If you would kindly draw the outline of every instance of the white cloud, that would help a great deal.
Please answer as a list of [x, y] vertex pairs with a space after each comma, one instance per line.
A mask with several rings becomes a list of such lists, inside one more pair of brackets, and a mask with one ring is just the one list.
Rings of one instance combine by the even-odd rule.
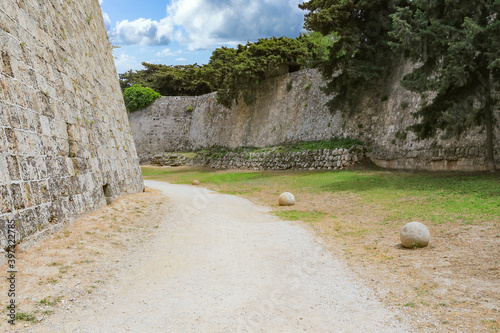
[[143, 68], [142, 64], [141, 66], [141, 61], [137, 60], [137, 58], [133, 56], [130, 56], [126, 54], [122, 53], [123, 54], [118, 55], [117, 59], [115, 59], [115, 65], [118, 73], [123, 73], [131, 69], [137, 70]]
[[178, 58], [174, 60], [178, 61], [187, 61], [187, 59], [183, 58]]
[[235, 45], [260, 38], [285, 36], [296, 37], [302, 30], [304, 12], [297, 7], [301, 0], [173, 0], [166, 8], [167, 12], [166, 17], [158, 21], [142, 18], [132, 21], [124, 20], [117, 23], [115, 28], [110, 34], [120, 43], [127, 45], [168, 45], [173, 39], [182, 44], [187, 45], [190, 50], [205, 49], [222, 45]]
[[111, 34], [114, 37], [121, 43], [125, 45], [168, 45], [172, 39], [174, 28], [169, 19], [166, 18], [159, 21], [148, 19], [140, 18], [130, 22], [128, 20], [124, 20], [117, 23]]
[[242, 43], [260, 38], [276, 36], [284, 36], [296, 37], [302, 30], [304, 12], [297, 7], [302, 0], [256, 0], [252, 1], [240, 0], [174, 0], [171, 4], [167, 6], [167, 20], [171, 20], [176, 28], [175, 38], [181, 43], [188, 45], [189, 49], [202, 49], [224, 44], [228, 45]]
[[106, 28], [108, 31], [111, 27], [111, 21], [108, 14], [105, 12], [103, 12], [103, 17]]
[[156, 53], [156, 56], [159, 57], [173, 56], [176, 54], [174, 53], [168, 48], [166, 48], [161, 51]]

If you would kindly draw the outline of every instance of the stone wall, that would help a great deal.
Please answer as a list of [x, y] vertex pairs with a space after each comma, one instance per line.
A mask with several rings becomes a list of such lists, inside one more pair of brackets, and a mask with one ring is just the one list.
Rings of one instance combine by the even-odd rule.
[[63, 0], [30, 1], [26, 0], [1, 0], [0, 5], [0, 247], [6, 247], [6, 222], [15, 220], [17, 241], [27, 237], [37, 237], [71, 221], [77, 215], [99, 208], [120, 194], [142, 191], [144, 187], [134, 144], [118, 82], [112, 54], [98, 0], [67, 1]]
[[[375, 164], [386, 168], [476, 171], [485, 170], [485, 133], [478, 128], [469, 132], [460, 139], [437, 139], [417, 141], [413, 133], [405, 129], [416, 121], [410, 114], [420, 106], [420, 97], [402, 88], [398, 82], [411, 69], [401, 64], [387, 81], [386, 87], [381, 87], [384, 92], [379, 96], [364, 99], [364, 112], [345, 120], [337, 113], [332, 115], [325, 105], [329, 98], [321, 92], [320, 87], [323, 83], [320, 74], [314, 70], [305, 70], [267, 79], [256, 90], [256, 102], [251, 106], [242, 102], [233, 105], [230, 110], [215, 103], [216, 93], [194, 97], [163, 97], [147, 108], [130, 114], [130, 119], [139, 156], [142, 162], [149, 161], [157, 153], [172, 151], [195, 150], [215, 145], [233, 148], [245, 146], [262, 147], [300, 141], [325, 140], [334, 137], [347, 137], [356, 138], [365, 143], [371, 152], [367, 154]], [[496, 162], [500, 166], [500, 111], [496, 111], [497, 124], [495, 130], [496, 144], [495, 148]], [[187, 111], [189, 106], [195, 107], [193, 112]]]
[[273, 150], [262, 152], [230, 152], [220, 155], [205, 154], [201, 153], [191, 160], [186, 164], [197, 166], [203, 166], [220, 169], [239, 169], [262, 170], [286, 170], [290, 169], [301, 170], [310, 170], [327, 169], [340, 170], [347, 168], [356, 164], [364, 159], [364, 154], [361, 147], [349, 149], [324, 149], [284, 152]]

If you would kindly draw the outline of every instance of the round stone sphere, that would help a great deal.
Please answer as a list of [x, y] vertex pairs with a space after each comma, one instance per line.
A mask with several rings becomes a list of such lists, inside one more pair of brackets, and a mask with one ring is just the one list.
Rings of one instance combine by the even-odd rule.
[[279, 197], [278, 201], [280, 206], [291, 206], [295, 204], [295, 199], [293, 194], [289, 192], [283, 192]]
[[410, 222], [402, 227], [400, 234], [400, 238], [401, 242], [404, 247], [409, 248], [424, 247], [428, 245], [430, 241], [430, 233], [427, 227], [423, 224], [419, 222]]
[[193, 180], [192, 183], [192, 185], [198, 185], [201, 183], [197, 180]]

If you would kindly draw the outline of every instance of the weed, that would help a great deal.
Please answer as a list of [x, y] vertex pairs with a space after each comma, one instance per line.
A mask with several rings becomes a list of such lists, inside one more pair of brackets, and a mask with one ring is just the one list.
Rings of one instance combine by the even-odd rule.
[[407, 132], [405, 131], [397, 131], [395, 134], [396, 139], [403, 141], [406, 140], [407, 136]]
[[49, 283], [53, 284], [57, 283], [58, 280], [54, 278], [49, 278], [48, 280], [47, 278], [47, 283]]
[[86, 19], [88, 25], [90, 25], [91, 22], [93, 18], [93, 14], [92, 12], [89, 14], [87, 14], [87, 18]]
[[41, 300], [39, 302], [40, 305], [50, 306], [54, 306], [56, 305], [62, 300], [64, 296], [52, 297], [54, 296], [48, 296], [48, 297]]
[[35, 314], [31, 313], [21, 312], [17, 312], [15, 316], [15, 319], [21, 321], [27, 321], [29, 322], [36, 321], [36, 317]]

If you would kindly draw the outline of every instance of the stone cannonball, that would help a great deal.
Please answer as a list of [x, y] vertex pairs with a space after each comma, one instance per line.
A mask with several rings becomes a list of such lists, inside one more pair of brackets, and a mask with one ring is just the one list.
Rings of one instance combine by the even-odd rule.
[[293, 194], [288, 192], [283, 192], [279, 197], [278, 201], [280, 206], [291, 206], [295, 204], [295, 199]]
[[198, 185], [201, 183], [197, 180], [193, 180], [192, 183], [192, 185]]
[[400, 236], [401, 242], [404, 247], [409, 248], [420, 247], [424, 247], [428, 245], [430, 241], [430, 233], [427, 227], [423, 224], [419, 222], [409, 222], [401, 228]]

